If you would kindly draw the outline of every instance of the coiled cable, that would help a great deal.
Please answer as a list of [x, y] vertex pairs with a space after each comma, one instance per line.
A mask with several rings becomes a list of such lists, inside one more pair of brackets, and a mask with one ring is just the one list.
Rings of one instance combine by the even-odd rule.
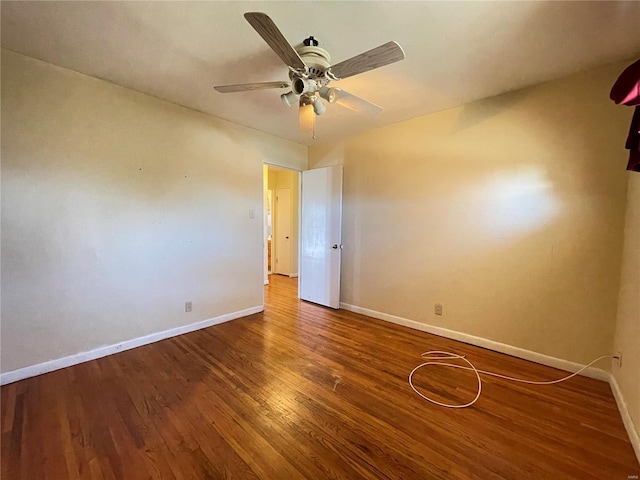
[[[415, 393], [424, 399], [437, 405], [448, 408], [465, 408], [470, 406], [477, 402], [480, 397], [482, 389], [482, 382], [480, 374], [483, 374], [516, 382], [535, 385], [549, 385], [559, 383], [569, 379], [579, 374], [600, 360], [607, 358], [619, 358], [611, 355], [604, 355], [594, 360], [580, 369], [576, 372], [556, 380], [546, 381], [534, 381], [517, 378], [477, 369], [465, 356], [450, 352], [442, 351], [426, 351], [420, 357], [429, 361], [420, 364], [413, 369], [408, 377], [409, 384]], [[413, 374], [424, 366], [435, 365], [473, 371], [477, 379], [477, 393], [474, 399], [468, 403], [459, 405], [442, 403], [431, 398], [418, 390], [413, 383]], [[461, 365], [447, 362], [447, 360], [454, 360], [457, 359], [462, 360], [470, 366]]]

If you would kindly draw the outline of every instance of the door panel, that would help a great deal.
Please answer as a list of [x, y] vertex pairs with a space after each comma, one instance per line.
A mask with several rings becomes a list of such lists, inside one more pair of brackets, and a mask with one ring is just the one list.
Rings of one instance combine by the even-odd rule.
[[275, 272], [280, 274], [291, 275], [291, 235], [292, 223], [291, 215], [292, 211], [291, 204], [291, 189], [286, 188], [276, 190], [276, 241]]
[[299, 294], [301, 299], [335, 308], [339, 308], [340, 294], [341, 237], [342, 205], [342, 166], [335, 166], [310, 170], [302, 172], [302, 196], [300, 269]]

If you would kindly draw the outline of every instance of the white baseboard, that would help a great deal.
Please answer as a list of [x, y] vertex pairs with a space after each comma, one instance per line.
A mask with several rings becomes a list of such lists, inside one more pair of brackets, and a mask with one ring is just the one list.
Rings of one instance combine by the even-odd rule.
[[619, 410], [625, 427], [638, 460], [640, 463], [640, 435], [633, 422], [628, 409], [627, 405], [614, 375], [610, 374], [610, 385]]
[[[584, 365], [502, 343], [452, 330], [423, 323], [397, 316], [341, 302], [340, 307], [347, 310], [418, 330], [481, 347], [555, 368], [567, 371], [574, 372], [581, 369]], [[588, 377], [609, 382], [610, 373], [599, 368], [591, 367], [580, 373]]]
[[136, 338], [111, 345], [100, 347], [96, 349], [33, 365], [0, 374], [0, 385], [7, 384], [81, 363], [159, 341], [168, 338], [216, 325], [239, 318], [264, 311], [264, 305], [260, 305], [187, 325], [182, 326]]

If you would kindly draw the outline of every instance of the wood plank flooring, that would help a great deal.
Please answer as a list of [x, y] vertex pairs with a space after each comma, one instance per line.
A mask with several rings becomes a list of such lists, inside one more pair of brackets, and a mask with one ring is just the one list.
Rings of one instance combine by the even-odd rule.
[[[1, 387], [1, 468], [3, 480], [70, 479], [378, 479], [562, 479], [627, 480], [640, 470], [607, 383], [580, 376], [555, 386], [528, 386], [485, 377], [482, 397], [474, 407], [461, 410], [445, 409], [421, 400], [407, 385], [407, 373], [420, 362], [420, 353], [432, 349], [445, 349], [468, 355], [479, 368], [535, 379], [551, 379], [561, 376], [563, 372], [490, 351], [390, 324], [346, 311], [333, 311], [297, 300], [295, 280], [273, 275], [266, 291], [266, 312]], [[466, 401], [475, 395], [474, 374], [436, 367], [418, 372], [415, 383], [442, 399]]]

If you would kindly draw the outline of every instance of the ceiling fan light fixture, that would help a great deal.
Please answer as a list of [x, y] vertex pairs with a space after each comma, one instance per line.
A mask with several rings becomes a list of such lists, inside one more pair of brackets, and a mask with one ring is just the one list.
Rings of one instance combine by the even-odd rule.
[[317, 90], [318, 86], [317, 82], [313, 80], [305, 78], [299, 77], [295, 77], [292, 82], [292, 91], [297, 95], [301, 95], [305, 93], [314, 92]]
[[299, 110], [299, 127], [302, 132], [315, 134], [315, 119], [316, 115], [314, 112], [314, 108], [312, 104], [305, 102], [301, 100]]
[[334, 103], [337, 99], [339, 93], [339, 89], [330, 87], [324, 86], [319, 91], [320, 96], [330, 104]]
[[313, 101], [313, 109], [315, 114], [317, 115], [321, 115], [326, 112], [326, 108], [319, 96], [316, 96], [314, 100]]
[[281, 95], [281, 99], [284, 105], [288, 107], [292, 106], [298, 102], [298, 95], [297, 95], [292, 91], [289, 92]]

